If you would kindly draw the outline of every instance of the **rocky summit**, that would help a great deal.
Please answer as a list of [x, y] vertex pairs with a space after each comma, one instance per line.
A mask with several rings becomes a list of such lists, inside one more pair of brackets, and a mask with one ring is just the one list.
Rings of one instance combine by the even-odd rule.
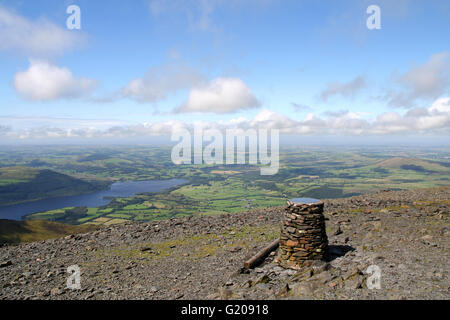
[[[450, 299], [450, 262], [449, 187], [405, 191], [385, 191], [350, 198], [326, 200], [324, 208], [329, 257], [299, 270], [286, 269], [273, 262], [278, 253], [274, 251], [256, 268], [247, 270], [243, 268], [244, 262], [270, 243], [279, 238], [285, 207], [266, 208], [235, 214], [174, 219], [150, 223], [128, 223], [104, 228], [89, 233], [67, 236], [63, 238], [25, 244], [0, 247], [0, 299], [241, 299]], [[80, 273], [78, 289], [67, 287], [74, 266], [78, 266]]]

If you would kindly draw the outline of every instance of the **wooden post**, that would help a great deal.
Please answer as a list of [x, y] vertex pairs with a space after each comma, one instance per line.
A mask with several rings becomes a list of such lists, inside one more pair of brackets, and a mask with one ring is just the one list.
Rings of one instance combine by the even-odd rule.
[[246, 269], [250, 269], [255, 267], [262, 263], [267, 256], [273, 251], [277, 249], [279, 245], [279, 239], [276, 239], [266, 247], [260, 251], [255, 255], [244, 263], [244, 268]]

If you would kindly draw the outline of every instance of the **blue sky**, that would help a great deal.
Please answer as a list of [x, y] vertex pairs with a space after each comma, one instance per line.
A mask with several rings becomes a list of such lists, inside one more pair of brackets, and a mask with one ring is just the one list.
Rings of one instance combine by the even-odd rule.
[[[448, 137], [450, 122], [450, 3], [446, 1], [349, 1], [204, 0], [68, 1], [0, 1], [0, 134], [2, 140], [77, 139], [169, 134], [174, 126], [191, 126], [200, 120], [208, 127], [277, 128], [286, 133], [299, 135], [380, 136], [399, 136]], [[66, 30], [66, 7], [75, 3], [81, 10], [81, 30]], [[374, 4], [381, 8], [381, 30], [370, 30], [366, 27], [367, 7]]]

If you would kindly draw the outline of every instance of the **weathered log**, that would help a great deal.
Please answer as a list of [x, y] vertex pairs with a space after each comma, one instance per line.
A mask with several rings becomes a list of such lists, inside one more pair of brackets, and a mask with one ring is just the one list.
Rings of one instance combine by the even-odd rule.
[[270, 253], [278, 248], [280, 241], [279, 239], [276, 239], [266, 247], [260, 251], [255, 255], [244, 263], [244, 268], [246, 269], [250, 269], [255, 267], [262, 263], [264, 260]]

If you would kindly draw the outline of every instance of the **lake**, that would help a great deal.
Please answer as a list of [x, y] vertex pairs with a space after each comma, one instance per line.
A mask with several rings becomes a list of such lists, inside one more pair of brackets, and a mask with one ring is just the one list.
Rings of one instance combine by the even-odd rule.
[[189, 181], [182, 179], [172, 179], [168, 180], [159, 180], [137, 181], [117, 182], [112, 184], [109, 189], [81, 195], [69, 196], [53, 198], [49, 198], [41, 200], [13, 205], [0, 207], [0, 219], [22, 220], [22, 216], [32, 213], [77, 206], [99, 207], [107, 204], [112, 200], [104, 197], [131, 197], [139, 193], [148, 192], [160, 192], [173, 187], [187, 183]]

